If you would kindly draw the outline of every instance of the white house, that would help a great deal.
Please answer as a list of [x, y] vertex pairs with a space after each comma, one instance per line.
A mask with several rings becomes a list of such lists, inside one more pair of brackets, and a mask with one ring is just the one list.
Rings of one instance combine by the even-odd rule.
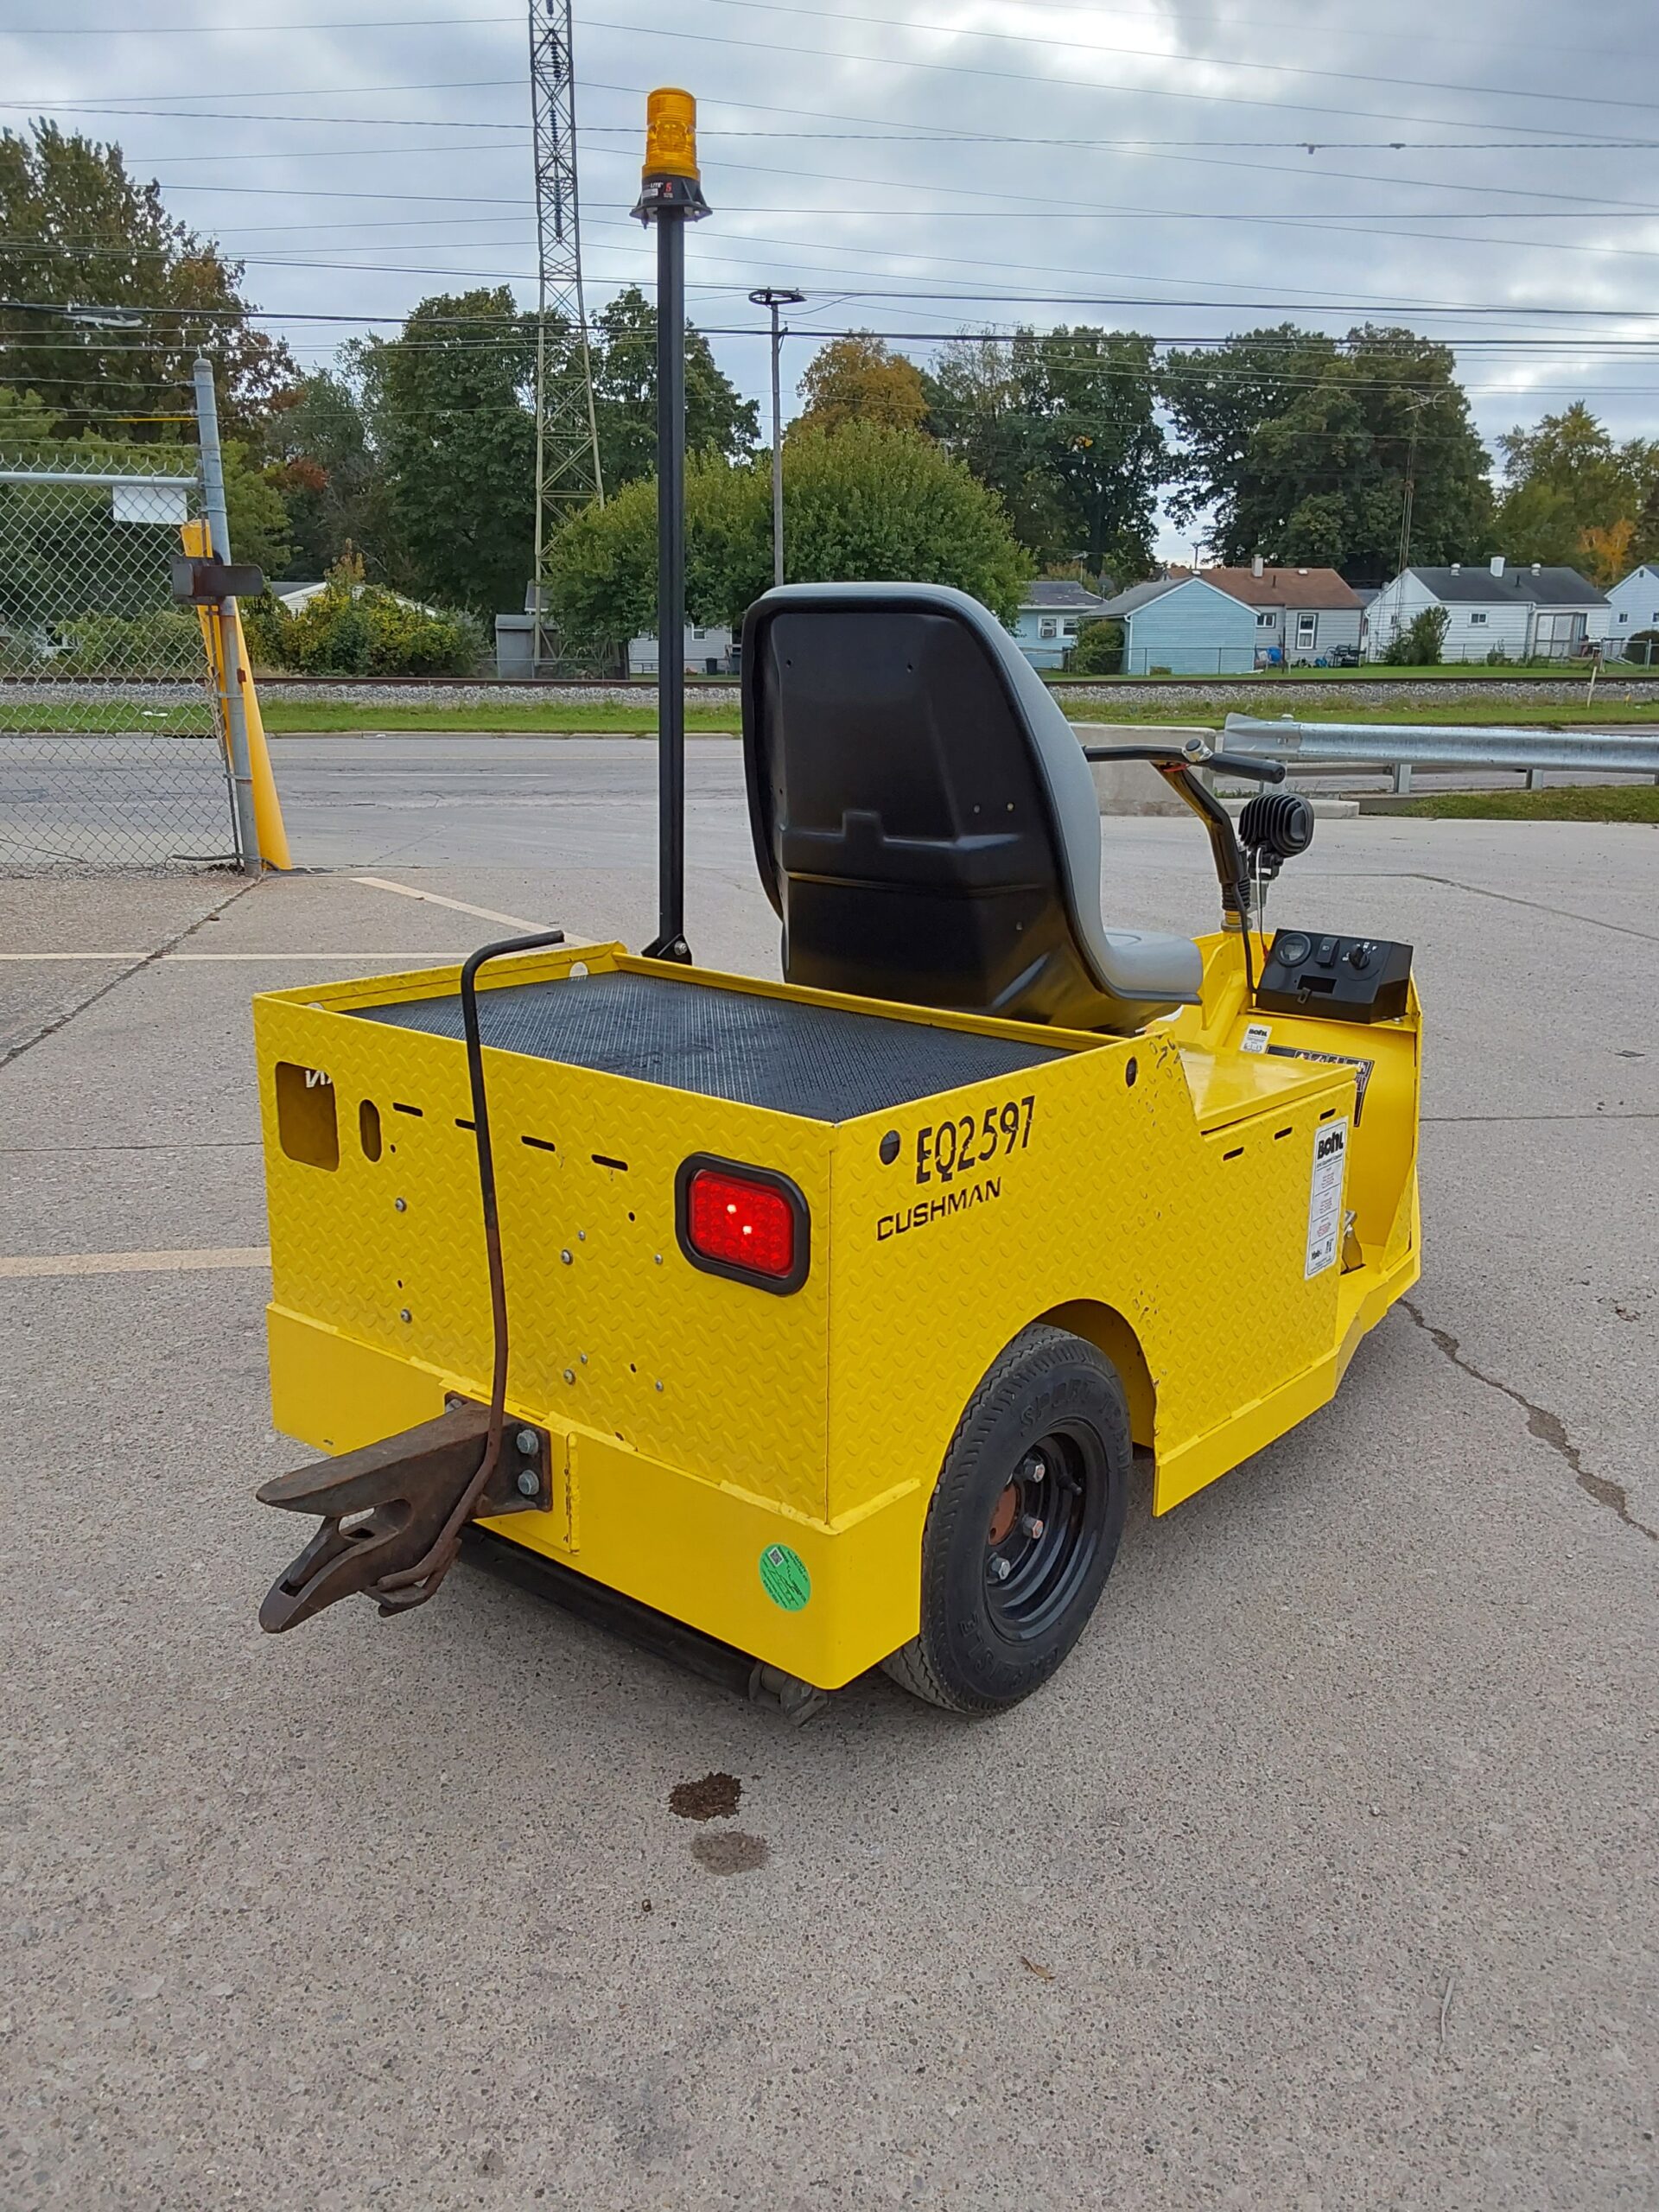
[[[1659, 630], [1659, 566], [1643, 564], [1624, 577], [1606, 594], [1611, 615], [1606, 637], [1606, 651], [1611, 654], [1622, 654], [1625, 641], [1644, 632]], [[1647, 648], [1638, 648], [1638, 658], [1649, 658]]]
[[[683, 638], [683, 664], [688, 675], [730, 673], [733, 667], [734, 634], [729, 626], [697, 626], [687, 624]], [[629, 639], [627, 649], [627, 671], [630, 677], [657, 676], [659, 661], [658, 641], [655, 634], [642, 633]]]
[[1039, 579], [1028, 586], [1011, 631], [1027, 658], [1039, 669], [1059, 670], [1077, 642], [1081, 625], [1108, 612], [1108, 602], [1073, 580]]
[[1569, 658], [1607, 637], [1611, 613], [1606, 596], [1577, 571], [1565, 567], [1511, 566], [1500, 554], [1485, 564], [1413, 567], [1383, 587], [1367, 611], [1366, 657], [1381, 660], [1395, 636], [1424, 610], [1440, 606], [1448, 616], [1441, 657], [1449, 661], [1486, 661], [1497, 655], [1511, 661]]

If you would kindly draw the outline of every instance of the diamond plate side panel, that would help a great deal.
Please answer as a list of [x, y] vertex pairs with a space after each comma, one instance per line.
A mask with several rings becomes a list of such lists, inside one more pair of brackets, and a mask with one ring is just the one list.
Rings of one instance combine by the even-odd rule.
[[[486, 1060], [512, 1324], [511, 1402], [556, 1427], [577, 1422], [714, 1482], [728, 1483], [817, 1520], [824, 1518], [830, 1129], [797, 1117], [491, 1051]], [[489, 1300], [464, 1053], [460, 1042], [346, 1017], [331, 1008], [353, 995], [351, 987], [328, 987], [256, 1003], [276, 1307], [327, 1324], [362, 1344], [426, 1364], [474, 1395], [486, 1388], [490, 1358]], [[693, 1269], [678, 1251], [672, 1217], [675, 1169], [694, 1150], [763, 1165], [791, 1175], [808, 1199], [817, 1246], [806, 1284], [782, 1298]], [[283, 1147], [273, 1071], [281, 1060], [326, 1075], [334, 1103], [340, 1160], [334, 1169], [289, 1158]], [[365, 1154], [358, 1118], [365, 1100], [378, 1112], [381, 1157]]]
[[[1207, 1137], [1200, 1133], [1178, 1046], [1162, 1035], [1113, 1041], [1013, 1080], [964, 1089], [950, 1103], [982, 1132], [985, 1108], [1033, 1098], [1030, 1139], [942, 1185], [917, 1183], [918, 1134], [943, 1119], [939, 1100], [842, 1126], [836, 1135], [830, 1380], [830, 1514], [836, 1520], [906, 1481], [931, 1486], [960, 1413], [995, 1355], [1031, 1320], [1071, 1300], [1095, 1300], [1125, 1316], [1144, 1351], [1156, 1395], [1156, 1447], [1160, 1458], [1216, 1428], [1334, 1350], [1338, 1272], [1304, 1280], [1304, 1255], [1313, 1136], [1322, 1116], [1352, 1110], [1352, 1072], [1312, 1067], [1296, 1097]], [[880, 1159], [881, 1138], [891, 1129], [900, 1140], [892, 1165]]]

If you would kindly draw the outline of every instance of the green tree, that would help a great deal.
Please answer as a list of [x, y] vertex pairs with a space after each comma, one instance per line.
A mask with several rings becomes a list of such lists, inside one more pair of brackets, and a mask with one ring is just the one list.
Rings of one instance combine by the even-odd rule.
[[287, 506], [281, 493], [238, 440], [230, 440], [223, 447], [223, 462], [227, 524], [232, 555], [237, 563], [252, 563], [270, 577], [280, 577], [287, 572], [292, 555]]
[[1009, 516], [1017, 539], [1041, 562], [1060, 558], [1066, 550], [1056, 483], [1045, 472], [1045, 438], [1041, 425], [1026, 409], [1008, 340], [982, 338], [947, 347], [935, 373], [926, 379], [930, 432], [999, 497]]
[[1580, 401], [1555, 414], [1544, 415], [1530, 429], [1518, 426], [1497, 441], [1504, 462], [1505, 486], [1496, 519], [1498, 542], [1509, 558], [1578, 567], [1594, 563], [1605, 552], [1608, 536], [1624, 524], [1635, 524], [1638, 510], [1659, 479], [1659, 448], [1642, 439], [1618, 444], [1588, 408]]
[[385, 480], [385, 499], [391, 543], [385, 550], [388, 580], [429, 599], [486, 613], [521, 605], [533, 562], [535, 426], [531, 404], [534, 346], [531, 321], [519, 312], [507, 287], [427, 298], [406, 320], [398, 340], [366, 340], [355, 356], [363, 378], [364, 412]]
[[[855, 421], [833, 435], [808, 429], [786, 442], [784, 462], [787, 574], [795, 581], [897, 580], [944, 582], [971, 593], [1005, 620], [1012, 620], [1031, 569], [998, 500], [969, 471], [924, 437]], [[641, 479], [573, 520], [552, 548], [551, 606], [567, 637], [588, 644], [613, 644], [656, 626], [655, 484]], [[732, 466], [705, 454], [687, 465], [687, 608], [694, 621], [734, 624], [771, 582], [770, 474], [762, 465]]]
[[[89, 431], [146, 442], [179, 442], [188, 425], [145, 418], [191, 416], [190, 363], [206, 347], [216, 364], [221, 423], [227, 435], [251, 432], [273, 396], [291, 379], [295, 366], [284, 346], [253, 327], [240, 289], [243, 268], [167, 213], [156, 183], [139, 184], [128, 174], [122, 152], [41, 121], [28, 135], [0, 130], [0, 296], [31, 302], [30, 312], [9, 311], [0, 343], [0, 382], [33, 391], [75, 435]], [[99, 327], [42, 309], [87, 302], [139, 314], [137, 327]]]
[[1635, 518], [1635, 527], [1629, 551], [1630, 566], [1648, 563], [1659, 564], [1659, 474], [1656, 474], [1645, 489]]
[[[590, 351], [601, 471], [606, 495], [653, 473], [656, 467], [657, 317], [655, 307], [636, 286], [618, 294], [594, 321]], [[733, 462], [750, 451], [760, 436], [757, 404], [744, 399], [715, 362], [707, 338], [688, 323], [685, 338], [686, 444], [690, 454], [714, 454]], [[573, 356], [566, 353], [563, 373], [575, 374]]]
[[814, 356], [800, 382], [804, 407], [794, 427], [834, 431], [854, 421], [869, 422], [898, 430], [919, 430], [929, 414], [929, 400], [921, 371], [906, 357], [895, 352], [871, 333], [862, 332], [828, 341]]
[[1440, 663], [1450, 617], [1446, 607], [1437, 606], [1422, 609], [1395, 634], [1382, 657], [1387, 664], [1416, 667], [1433, 666]]
[[1128, 582], [1152, 571], [1152, 525], [1165, 462], [1164, 440], [1156, 421], [1153, 341], [1135, 334], [1061, 326], [1047, 334], [1022, 329], [1009, 341], [982, 340], [952, 349], [929, 385], [930, 426], [944, 443], [1001, 496], [1021, 541], [1043, 562], [1080, 560], [1090, 572]]
[[1068, 666], [1068, 672], [1078, 675], [1110, 675], [1121, 672], [1126, 632], [1124, 623], [1114, 618], [1100, 618], [1084, 624]]
[[288, 509], [293, 550], [288, 572], [308, 580], [323, 576], [351, 547], [361, 554], [373, 576], [384, 575], [392, 548], [385, 480], [356, 391], [346, 374], [323, 369], [307, 375], [277, 398], [266, 427], [264, 443], [270, 480], [281, 490]]
[[485, 632], [471, 614], [424, 608], [365, 580], [362, 559], [349, 553], [327, 572], [324, 588], [294, 615], [270, 596], [247, 611], [246, 624], [253, 652], [264, 662], [317, 674], [415, 675], [467, 675], [475, 671], [486, 650]]
[[1287, 324], [1240, 334], [1213, 348], [1174, 349], [1166, 359], [1162, 391], [1181, 440], [1172, 513], [1181, 522], [1213, 510], [1211, 542], [1222, 562], [1239, 564], [1258, 552], [1274, 563], [1335, 566], [1360, 581], [1382, 581], [1395, 570], [1408, 474], [1413, 480], [1412, 558], [1433, 563], [1478, 557], [1490, 534], [1491, 516], [1487, 456], [1472, 425], [1451, 350], [1402, 328], [1360, 326], [1339, 340]]

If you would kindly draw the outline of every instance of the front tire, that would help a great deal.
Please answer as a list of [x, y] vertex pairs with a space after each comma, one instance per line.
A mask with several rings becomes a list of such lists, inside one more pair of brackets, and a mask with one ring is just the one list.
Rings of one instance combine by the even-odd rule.
[[891, 1677], [919, 1699], [957, 1713], [983, 1713], [1006, 1709], [1032, 1694], [1059, 1668], [1095, 1609], [1122, 1538], [1133, 1450], [1124, 1393], [1117, 1372], [1096, 1348], [1070, 1332], [1040, 1323], [1027, 1329], [998, 1357], [970, 1399], [946, 1452], [923, 1535], [919, 1634], [882, 1663]]

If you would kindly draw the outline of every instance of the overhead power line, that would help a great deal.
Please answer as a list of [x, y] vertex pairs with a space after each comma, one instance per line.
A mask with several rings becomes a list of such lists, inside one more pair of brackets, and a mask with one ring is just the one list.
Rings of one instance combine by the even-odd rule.
[[[1407, 89], [1618, 108], [1659, 110], [1659, 103], [1583, 94], [1555, 88], [1542, 92], [1519, 87], [1427, 80], [1348, 70], [1323, 68], [1300, 62], [1271, 62], [1210, 54], [1171, 52], [1166, 48], [1141, 49], [1111, 42], [1067, 38], [1065, 52], [1101, 54], [1113, 59], [1152, 60], [1172, 65], [1197, 64], [1203, 67]], [[1053, 48], [1052, 35], [852, 12], [839, 3], [829, 9], [791, 3], [792, 0], [709, 0], [709, 3], [762, 14], [801, 16], [822, 22], [852, 22], [876, 28]]]
[[[1037, 73], [920, 60], [834, 48], [825, 48], [769, 40], [686, 31], [663, 25], [583, 18], [582, 29], [779, 53], [873, 67], [988, 78], [1005, 86], [1012, 83], [1040, 85], [1052, 97], [1075, 91], [1096, 95], [1114, 92], [1139, 100], [1154, 98], [1213, 105], [1269, 108], [1281, 114], [1292, 104], [1300, 111], [1356, 117], [1367, 121], [1389, 120], [1426, 125], [1446, 122], [1463, 128], [1475, 127], [1467, 119], [1344, 107], [1299, 99], [1293, 103], [1241, 94], [1144, 85], [1114, 85], [1090, 79], [1062, 79]], [[1511, 124], [1506, 128], [1548, 134], [1548, 126]], [[1151, 58], [1173, 62], [1198, 58], [1158, 54]], [[1620, 103], [1635, 107], [1659, 107], [1659, 103]], [[727, 0], [727, 4], [750, 4], [750, 0]]]

